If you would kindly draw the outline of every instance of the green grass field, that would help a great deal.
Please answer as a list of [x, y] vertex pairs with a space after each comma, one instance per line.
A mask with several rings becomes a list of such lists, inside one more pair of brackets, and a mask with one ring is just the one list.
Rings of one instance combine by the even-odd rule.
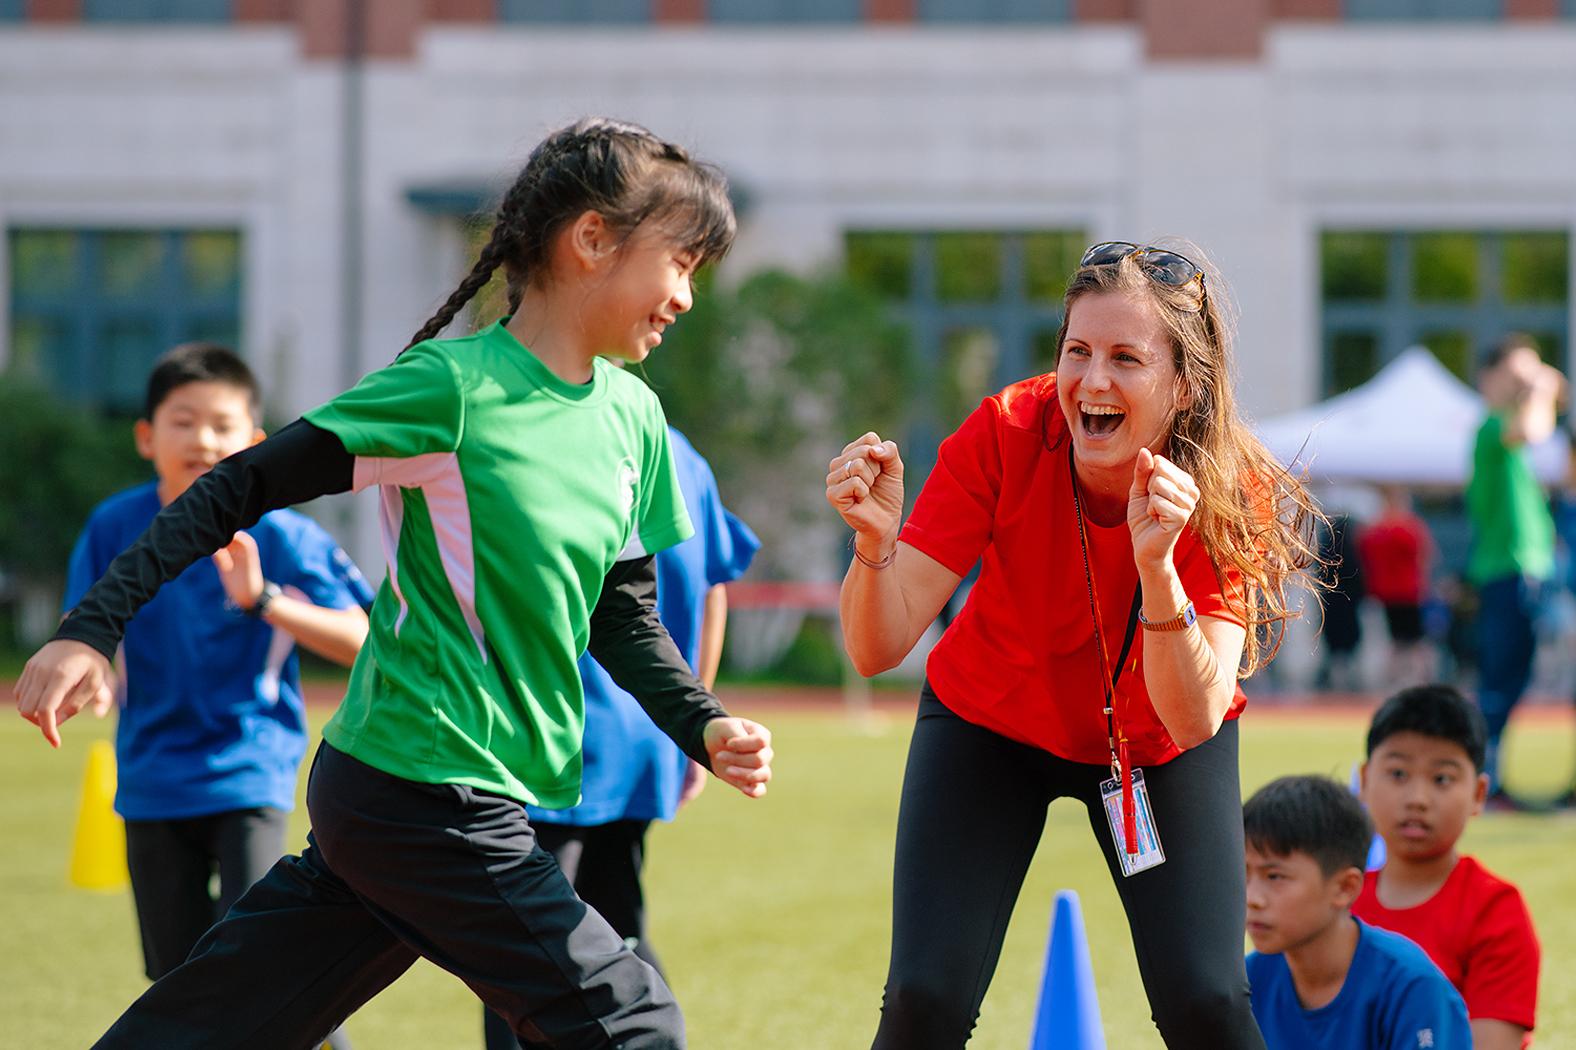
[[[649, 882], [654, 937], [688, 1017], [692, 1045], [702, 1050], [810, 1050], [868, 1046], [877, 1015], [886, 962], [893, 829], [908, 728], [907, 709], [886, 706], [867, 728], [853, 728], [840, 714], [750, 704], [747, 693], [732, 706], [773, 726], [778, 753], [777, 776], [768, 799], [752, 802], [715, 784], [677, 823], [653, 830]], [[143, 987], [129, 892], [98, 894], [69, 888], [65, 876], [88, 740], [107, 737], [111, 724], [86, 718], [66, 726], [66, 747], [51, 753], [33, 727], [12, 715], [0, 719], [0, 923], [7, 947], [0, 955], [0, 1004], [5, 1046], [38, 1050], [76, 1050], [89, 1044]], [[1115, 1050], [1142, 1050], [1161, 1046], [1150, 1025], [1118, 901], [1078, 806], [1064, 801], [1053, 807], [1047, 833], [1023, 894], [972, 1047], [1005, 1050], [1027, 1046], [1054, 893], [1072, 887], [1082, 898], [1109, 1045]], [[1576, 856], [1576, 817], [1494, 816], [1474, 821], [1465, 844], [1489, 866], [1520, 884], [1532, 908], [1544, 949], [1538, 1048], [1576, 1048], [1576, 908], [1570, 864]], [[423, 962], [348, 1022], [360, 1050], [481, 1047], [479, 1007], [460, 982]], [[1345, 779], [1365, 728], [1359, 715], [1250, 710], [1244, 722], [1244, 791], [1285, 772], [1323, 772]], [[1513, 787], [1552, 792], [1571, 769], [1574, 731], [1568, 721], [1542, 714], [1513, 729]], [[968, 861], [967, 829], [959, 829], [957, 863]]]

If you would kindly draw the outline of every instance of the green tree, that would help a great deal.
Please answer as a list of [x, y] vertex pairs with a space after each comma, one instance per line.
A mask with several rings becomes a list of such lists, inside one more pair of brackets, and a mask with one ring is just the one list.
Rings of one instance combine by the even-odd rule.
[[15, 640], [29, 646], [54, 619], [72, 546], [92, 507], [106, 496], [149, 475], [149, 468], [135, 452], [129, 419], [104, 417], [70, 406], [30, 380], [10, 375], [0, 376], [0, 544], [0, 572], [8, 582]]
[[694, 309], [676, 325], [645, 367], [646, 378], [662, 398], [668, 417], [712, 464], [726, 502], [759, 533], [764, 543], [753, 574], [767, 578], [826, 579], [840, 569], [838, 543], [845, 530], [823, 498], [826, 464], [848, 441], [869, 430], [895, 435], [904, 423], [914, 377], [905, 331], [881, 301], [836, 272], [802, 275], [770, 269], [751, 276], [732, 289], [708, 281], [698, 292]]

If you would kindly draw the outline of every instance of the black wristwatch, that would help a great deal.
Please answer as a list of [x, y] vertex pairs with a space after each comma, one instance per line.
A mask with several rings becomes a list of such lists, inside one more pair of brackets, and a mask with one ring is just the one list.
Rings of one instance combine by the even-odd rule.
[[282, 594], [281, 588], [275, 583], [265, 580], [259, 595], [252, 606], [242, 611], [249, 617], [261, 619], [273, 601]]

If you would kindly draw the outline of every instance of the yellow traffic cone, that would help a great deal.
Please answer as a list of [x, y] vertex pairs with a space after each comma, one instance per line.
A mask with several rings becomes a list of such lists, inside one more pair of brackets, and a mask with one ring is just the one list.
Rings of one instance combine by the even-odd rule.
[[128, 884], [124, 824], [113, 808], [116, 779], [116, 767], [113, 747], [108, 741], [95, 741], [89, 752], [70, 866], [70, 880], [73, 885], [86, 889], [117, 892]]

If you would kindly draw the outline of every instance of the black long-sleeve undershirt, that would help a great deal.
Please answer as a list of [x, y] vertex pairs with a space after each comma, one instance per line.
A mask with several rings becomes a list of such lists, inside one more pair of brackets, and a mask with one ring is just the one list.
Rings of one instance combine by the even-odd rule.
[[716, 697], [696, 678], [658, 617], [656, 598], [657, 577], [654, 555], [618, 562], [605, 578], [601, 595], [591, 617], [589, 651], [619, 686], [634, 696], [654, 722], [693, 759], [710, 769], [710, 762], [702, 736], [707, 722], [727, 714]]
[[[265, 512], [352, 489], [355, 460], [335, 433], [298, 419], [261, 443], [222, 461], [162, 510], [139, 539], [117, 557], [61, 624], [53, 638], [80, 641], [112, 660], [131, 618], [164, 585], [197, 561], [228, 544], [236, 532], [255, 524]], [[657, 617], [655, 557], [647, 556], [614, 564], [590, 618], [590, 650], [615, 681], [634, 696], [652, 718], [690, 757], [710, 767], [702, 736], [706, 722], [727, 715], [718, 700], [695, 677]]]

